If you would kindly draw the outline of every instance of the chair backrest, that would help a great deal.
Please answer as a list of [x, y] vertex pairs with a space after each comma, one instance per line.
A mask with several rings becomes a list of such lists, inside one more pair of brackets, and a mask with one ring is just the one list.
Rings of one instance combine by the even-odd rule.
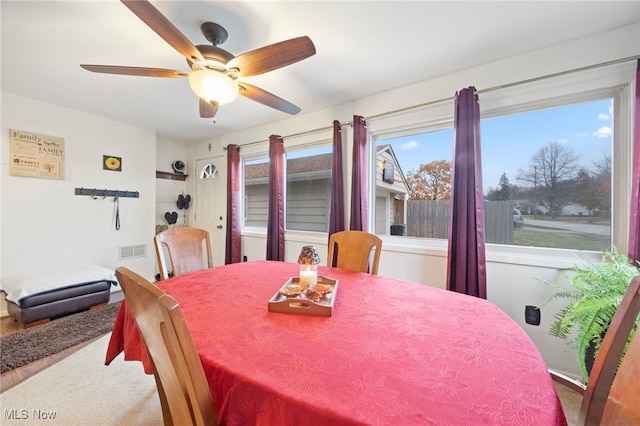
[[381, 251], [382, 240], [376, 235], [361, 231], [350, 230], [333, 233], [330, 237], [329, 242], [327, 265], [358, 272], [368, 272], [374, 275], [377, 275]]
[[640, 311], [640, 276], [636, 276], [631, 281], [606, 333], [590, 374], [584, 394], [578, 422], [585, 425], [616, 424], [625, 425], [640, 424], [640, 331], [634, 334], [623, 358], [622, 354]]
[[190, 272], [213, 267], [211, 245], [209, 232], [203, 229], [186, 227], [177, 227], [168, 229], [157, 234], [154, 238], [154, 242], [160, 275], [161, 280], [168, 279], [170, 270], [173, 276], [181, 275]]
[[126, 302], [136, 321], [137, 326], [147, 351], [152, 367], [161, 403], [165, 425], [218, 425], [212, 398], [203, 368], [185, 321], [180, 306], [173, 298], [139, 275], [124, 267], [118, 267], [116, 271], [116, 275], [123, 290]]

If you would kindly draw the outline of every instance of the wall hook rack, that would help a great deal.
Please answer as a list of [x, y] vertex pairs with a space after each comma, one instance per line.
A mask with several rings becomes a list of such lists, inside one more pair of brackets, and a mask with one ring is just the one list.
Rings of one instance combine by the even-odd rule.
[[80, 195], [98, 197], [112, 197], [117, 196], [120, 198], [139, 198], [139, 191], [119, 190], [115, 190], [92, 188], [86, 188], [82, 187], [80, 188], [75, 188], [75, 195]]

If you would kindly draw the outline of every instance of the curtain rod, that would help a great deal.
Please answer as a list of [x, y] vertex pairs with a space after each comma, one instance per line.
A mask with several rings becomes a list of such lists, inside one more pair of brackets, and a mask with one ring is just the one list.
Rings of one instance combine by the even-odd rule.
[[[484, 89], [476, 90], [476, 94], [480, 94], [511, 87], [543, 80], [570, 74], [622, 63], [640, 59], [640, 55], [636, 55], [627, 57], [573, 69], [550, 74], [491, 87]], [[364, 121], [411, 110], [425, 107], [453, 100], [455, 100], [455, 95], [449, 97], [440, 99], [385, 112], [364, 117]], [[284, 139], [318, 132], [332, 129], [334, 126], [326, 126], [324, 127], [284, 136], [278, 139]], [[247, 146], [267, 142], [269, 140], [261, 140], [241, 145], [240, 146]], [[348, 125], [352, 125], [352, 121], [340, 122], [340, 126]]]
[[[628, 57], [619, 59], [591, 65], [541, 76], [519, 81], [496, 86], [484, 89], [476, 90], [475, 94], [480, 94], [511, 87], [543, 80], [579, 72], [617, 64], [639, 59], [640, 59], [640, 54]], [[449, 101], [454, 100], [456, 96], [451, 96], [449, 97], [440, 99], [403, 108], [395, 110], [364, 117], [365, 120], [378, 118], [383, 116], [390, 115], [411, 110]]]

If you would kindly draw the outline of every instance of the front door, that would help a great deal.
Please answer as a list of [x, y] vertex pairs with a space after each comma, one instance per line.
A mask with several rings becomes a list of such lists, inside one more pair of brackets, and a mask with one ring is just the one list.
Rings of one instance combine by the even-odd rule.
[[224, 264], [225, 254], [225, 246], [226, 236], [225, 232], [226, 222], [226, 210], [225, 181], [220, 170], [222, 170], [225, 163], [224, 155], [196, 160], [195, 174], [196, 178], [195, 198], [194, 202], [195, 206], [195, 226], [209, 231], [211, 237], [212, 249], [212, 254], [214, 266], [219, 266]]

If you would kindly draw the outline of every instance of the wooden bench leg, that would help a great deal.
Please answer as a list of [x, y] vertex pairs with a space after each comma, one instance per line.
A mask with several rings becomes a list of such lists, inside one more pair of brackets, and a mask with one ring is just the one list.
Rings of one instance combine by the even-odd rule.
[[25, 324], [22, 326], [26, 329], [36, 326], [48, 323], [49, 321], [50, 323], [50, 318], [46, 318], [39, 320], [31, 322], [31, 323]]
[[100, 307], [105, 306], [109, 303], [106, 302], [104, 303], [102, 303], [90, 306], [90, 308], [88, 309], [92, 310]]

